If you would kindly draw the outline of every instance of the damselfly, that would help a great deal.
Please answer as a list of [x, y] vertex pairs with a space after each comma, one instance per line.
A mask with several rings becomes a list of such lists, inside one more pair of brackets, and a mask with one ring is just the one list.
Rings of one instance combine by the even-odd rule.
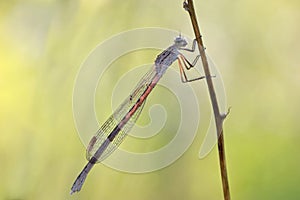
[[178, 60], [181, 79], [183, 83], [199, 80], [205, 78], [205, 76], [189, 79], [185, 73], [185, 69], [189, 70], [193, 67], [199, 59], [200, 55], [195, 58], [193, 62], [189, 62], [185, 56], [180, 52], [181, 50], [185, 51], [194, 52], [195, 50], [196, 40], [194, 40], [191, 49], [183, 48], [187, 46], [187, 41], [180, 35], [174, 39], [174, 43], [160, 54], [157, 57], [153, 66], [142, 78], [128, 98], [123, 102], [102, 126], [92, 138], [87, 148], [86, 155], [88, 162], [75, 181], [71, 189], [71, 194], [80, 191], [87, 175], [95, 164], [102, 161], [114, 151], [118, 147], [135, 123], [143, 108], [146, 99], [163, 75], [168, 67], [171, 66], [174, 61]]

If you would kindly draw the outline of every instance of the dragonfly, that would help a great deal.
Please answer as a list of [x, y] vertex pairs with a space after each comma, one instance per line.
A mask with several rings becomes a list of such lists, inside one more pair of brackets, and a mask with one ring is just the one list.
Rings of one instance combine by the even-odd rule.
[[186, 74], [185, 70], [189, 70], [195, 66], [200, 56], [201, 55], [196, 56], [192, 63], [180, 52], [182, 51], [195, 52], [196, 38], [193, 42], [191, 49], [185, 48], [188, 44], [187, 40], [180, 35], [175, 38], [174, 43], [156, 57], [154, 64], [148, 72], [144, 75], [136, 86], [133, 91], [105, 122], [91, 139], [86, 150], [86, 158], [88, 162], [76, 179], [71, 189], [70, 195], [80, 191], [88, 174], [94, 165], [102, 161], [110, 155], [122, 142], [137, 120], [144, 106], [148, 96], [169, 67], [177, 60], [179, 65], [180, 76], [183, 83], [191, 82], [205, 78], [205, 76], [200, 76], [195, 78], [189, 79]]

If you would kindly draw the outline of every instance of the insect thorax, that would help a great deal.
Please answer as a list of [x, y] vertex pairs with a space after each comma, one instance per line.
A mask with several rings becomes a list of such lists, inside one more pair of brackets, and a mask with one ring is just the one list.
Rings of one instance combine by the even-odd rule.
[[171, 46], [165, 50], [160, 54], [157, 57], [155, 61], [156, 68], [157, 72], [162, 71], [162, 72], [166, 70], [166, 68], [170, 66], [177, 58], [179, 53], [176, 47], [174, 46], [175, 45]]

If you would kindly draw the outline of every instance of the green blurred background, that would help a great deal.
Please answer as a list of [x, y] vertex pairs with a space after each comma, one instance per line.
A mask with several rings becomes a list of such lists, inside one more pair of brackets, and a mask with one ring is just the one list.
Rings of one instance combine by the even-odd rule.
[[[216, 147], [205, 159], [198, 160], [198, 151], [203, 138], [197, 137], [189, 150], [171, 166], [155, 172], [144, 174], [129, 174], [116, 171], [100, 164], [95, 167], [80, 193], [70, 196], [69, 191], [74, 180], [85, 163], [85, 150], [78, 136], [73, 119], [72, 108], [72, 93], [75, 79], [81, 63], [96, 45], [113, 35], [133, 28], [152, 27], [169, 28], [193, 35], [189, 17], [182, 7], [182, 0], [167, 0], [163, 1], [151, 0], [61, 0], [19, 0], [7, 1], [1, 0], [0, 7], [0, 156], [0, 199], [22, 200], [37, 199], [164, 199], [223, 199]], [[232, 111], [225, 124], [225, 138], [229, 177], [232, 199], [300, 199], [300, 142], [299, 107], [300, 93], [299, 43], [300, 27], [300, 1], [292, 0], [252, 0], [226, 1], [200, 1], [194, 2], [208, 52], [218, 66], [222, 74], [227, 92], [228, 104], [232, 106]]]

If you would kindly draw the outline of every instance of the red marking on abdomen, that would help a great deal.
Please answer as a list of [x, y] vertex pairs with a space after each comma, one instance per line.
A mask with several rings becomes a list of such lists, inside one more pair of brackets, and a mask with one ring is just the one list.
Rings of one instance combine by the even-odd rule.
[[143, 103], [146, 99], [147, 97], [155, 86], [161, 77], [161, 76], [156, 75], [153, 79], [151, 83], [147, 88], [145, 91], [137, 101], [136, 103], [130, 110], [119, 124], [120, 125], [118, 125], [120, 129], [123, 127], [134, 114], [137, 110]]

